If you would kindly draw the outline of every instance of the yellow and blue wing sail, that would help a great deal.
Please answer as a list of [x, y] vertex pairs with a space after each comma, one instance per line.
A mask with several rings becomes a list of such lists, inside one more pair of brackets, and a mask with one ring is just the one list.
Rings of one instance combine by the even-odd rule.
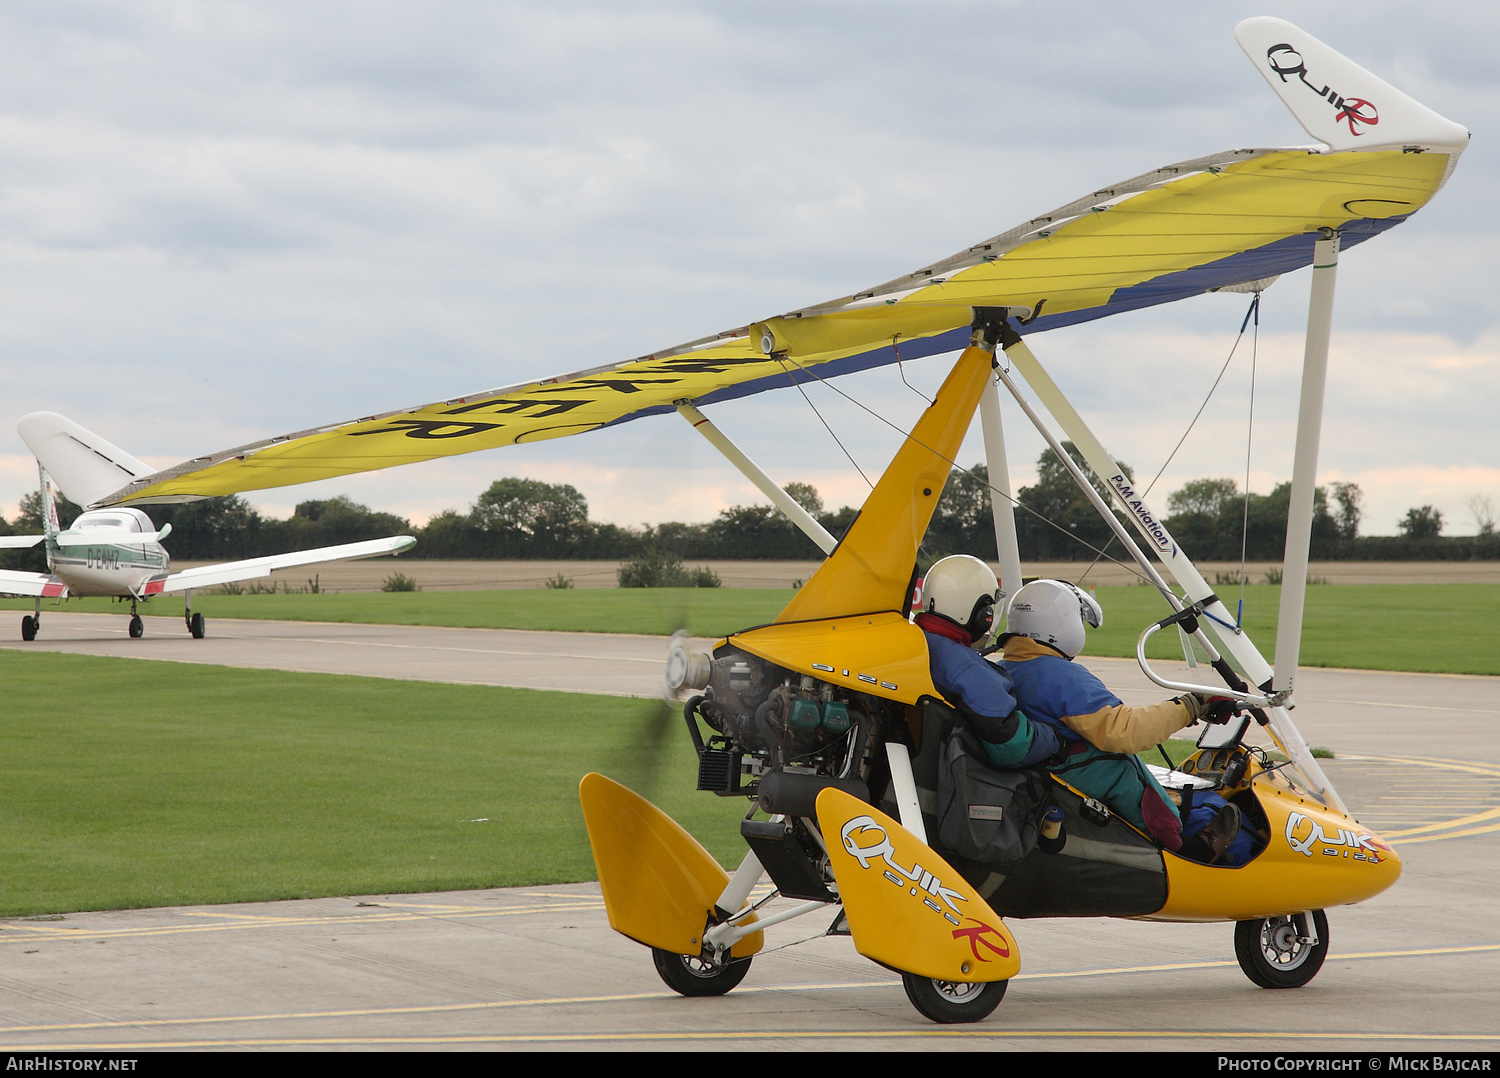
[[669, 410], [681, 400], [705, 405], [880, 365], [963, 348], [975, 306], [1026, 308], [1032, 313], [1027, 332], [1050, 330], [1288, 272], [1309, 264], [1319, 228], [1339, 229], [1346, 249], [1395, 226], [1429, 201], [1445, 180], [1457, 152], [1318, 152], [1306, 149], [1247, 149], [1171, 165], [1101, 190], [903, 277], [818, 306], [805, 308], [632, 360], [285, 435], [192, 460], [132, 482], [95, 504], [179, 501], [296, 484], [486, 449], [582, 433]]

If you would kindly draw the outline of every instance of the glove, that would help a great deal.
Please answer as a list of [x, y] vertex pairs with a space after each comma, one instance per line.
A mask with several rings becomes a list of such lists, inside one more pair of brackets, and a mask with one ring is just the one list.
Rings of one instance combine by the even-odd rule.
[[1230, 698], [1222, 696], [1210, 696], [1198, 693], [1190, 693], [1174, 699], [1186, 707], [1194, 722], [1202, 721], [1212, 724], [1224, 724], [1243, 709], [1242, 705]]

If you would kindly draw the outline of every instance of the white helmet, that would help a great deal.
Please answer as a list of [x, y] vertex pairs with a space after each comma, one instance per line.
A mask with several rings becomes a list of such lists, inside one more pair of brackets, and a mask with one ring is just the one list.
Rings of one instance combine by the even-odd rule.
[[1102, 609], [1094, 598], [1073, 584], [1049, 579], [1042, 579], [1026, 584], [1016, 592], [1009, 605], [1007, 628], [1009, 633], [1034, 639], [1053, 646], [1071, 660], [1082, 651], [1085, 640], [1084, 622], [1095, 628], [1102, 627]]
[[927, 573], [922, 586], [922, 608], [924, 612], [937, 614], [965, 629], [974, 642], [988, 635], [995, 621], [995, 606], [1003, 596], [994, 571], [978, 558], [967, 555], [953, 555], [937, 561]]

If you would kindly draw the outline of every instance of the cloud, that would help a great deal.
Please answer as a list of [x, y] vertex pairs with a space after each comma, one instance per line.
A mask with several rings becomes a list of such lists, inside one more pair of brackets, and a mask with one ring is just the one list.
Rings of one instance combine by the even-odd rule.
[[[150, 460], [166, 463], [282, 432], [630, 357], [887, 279], [1113, 180], [1219, 148], [1305, 141], [1229, 36], [1251, 6], [1172, 3], [1126, 12], [1080, 3], [720, 3], [419, 5], [407, 2], [225, 5], [188, 1], [129, 5], [67, 0], [8, 4], [0, 16], [0, 430], [39, 407], [63, 412]], [[1463, 469], [1499, 458], [1484, 402], [1495, 400], [1494, 222], [1496, 150], [1481, 136], [1439, 198], [1411, 222], [1349, 253], [1341, 266], [1324, 460], [1326, 475], [1370, 476], [1371, 523], [1404, 513], [1399, 469]], [[467, 504], [502, 473], [576, 482], [603, 520], [700, 519], [759, 496], [682, 425], [667, 417], [566, 441], [251, 497], [270, 508], [339, 493], [417, 518]], [[1154, 474], [1207, 390], [1244, 312], [1244, 297], [1215, 296], [1039, 337], [1037, 347], [1122, 458]], [[1356, 22], [1314, 3], [1283, 3], [1281, 12], [1454, 118], [1473, 123], [1500, 109], [1500, 88], [1485, 44], [1500, 34], [1500, 12], [1480, 2], [1436, 6], [1414, 21], [1393, 1], [1367, 5]], [[716, 419], [778, 478], [817, 482], [830, 504], [858, 503], [865, 484], [801, 396], [781, 392], [714, 411]], [[1285, 446], [1295, 402], [1305, 286], [1294, 276], [1266, 294], [1251, 484], [1270, 484], [1291, 471]], [[1247, 376], [1238, 357], [1217, 397], [1222, 432], [1194, 435], [1160, 481], [1163, 491], [1201, 474], [1243, 475]], [[873, 476], [895, 450], [897, 434], [822, 386], [808, 393], [860, 466]], [[895, 372], [871, 372], [839, 386], [899, 426], [914, 419], [921, 402]], [[1012, 459], [1023, 484], [1042, 445], [1014, 420]], [[14, 504], [35, 482], [22, 467], [0, 469], [0, 502]], [[929, 393], [945, 369], [938, 358], [907, 365], [908, 378]]]

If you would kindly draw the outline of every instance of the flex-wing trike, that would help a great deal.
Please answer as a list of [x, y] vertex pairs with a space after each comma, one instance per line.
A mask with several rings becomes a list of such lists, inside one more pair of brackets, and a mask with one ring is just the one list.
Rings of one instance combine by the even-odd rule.
[[[1288, 714], [1298, 661], [1335, 274], [1340, 251], [1407, 217], [1424, 200], [1400, 174], [1425, 168], [1440, 187], [1468, 134], [1289, 24], [1253, 18], [1236, 29], [1241, 47], [1319, 145], [1319, 165], [1289, 156], [1241, 170], [1226, 158], [1167, 167], [1173, 194], [1153, 202], [1149, 174], [1053, 212], [920, 273], [970, 301], [968, 346], [837, 546], [685, 400], [677, 406], [830, 555], [774, 623], [727, 635], [709, 655], [673, 650], [668, 682], [693, 692], [685, 713], [700, 759], [698, 788], [754, 801], [740, 828], [750, 849], [731, 876], [676, 824], [637, 795], [599, 775], [585, 776], [580, 792], [611, 926], [651, 948], [664, 981], [688, 996], [726, 993], [743, 977], [767, 927], [800, 916], [824, 917], [864, 955], [900, 973], [912, 1004], [936, 1022], [977, 1021], [994, 1010], [1021, 961], [1003, 917], [1104, 915], [1166, 921], [1232, 921], [1239, 965], [1259, 987], [1298, 988], [1316, 975], [1329, 948], [1326, 908], [1365, 900], [1395, 883], [1402, 863], [1389, 844], [1351, 817]], [[992, 795], [966, 801], [952, 794], [956, 716], [931, 683], [924, 633], [908, 618], [918, 547], [976, 408], [983, 426], [1002, 581], [1013, 590], [1021, 579], [998, 388], [1008, 390], [1171, 610], [1142, 632], [1136, 653], [1144, 674], [1165, 689], [1231, 696], [1247, 713], [1200, 738], [1197, 752], [1164, 780], [1184, 800], [1210, 789], [1237, 805], [1258, 836], [1249, 861], [1232, 869], [1178, 857], [1052, 774], [1035, 781], [997, 776]], [[1101, 293], [1118, 309], [1168, 300], [1199, 286], [1259, 293], [1273, 271], [1311, 264], [1312, 277], [1275, 659], [1269, 664], [1026, 344], [1038, 329], [1068, 324], [1109, 269], [1158, 255], [1183, 267]], [[749, 329], [765, 354], [787, 360], [835, 343], [873, 304], [909, 302], [897, 283]], [[1146, 660], [1146, 640], [1171, 625], [1193, 641], [1225, 684], [1209, 686], [1166, 679]], [[974, 839], [976, 821], [998, 823], [1008, 814], [1025, 839], [996, 861]], [[1020, 379], [1079, 451], [1131, 527], [1123, 525], [1020, 389]], [[952, 287], [989, 269], [1015, 290]], [[1064, 817], [1056, 836], [1024, 831], [1052, 807]], [[1264, 183], [1238, 203], [1221, 178]], [[778, 894], [799, 904], [772, 914], [764, 904]], [[769, 898], [749, 902], [763, 878], [774, 886]], [[1063, 250], [1061, 241], [1086, 235], [1096, 244]], [[1222, 240], [1236, 253], [1205, 254]]]
[[[676, 647], [668, 660], [670, 685], [692, 692], [684, 711], [699, 758], [699, 789], [753, 801], [740, 829], [750, 849], [732, 877], [665, 813], [601, 774], [587, 775], [579, 788], [610, 924], [650, 948], [665, 983], [688, 996], [727, 993], [745, 974], [767, 927], [799, 916], [823, 917], [866, 957], [901, 973], [911, 1003], [935, 1022], [976, 1021], [994, 1010], [1021, 961], [1004, 917], [1112, 916], [1171, 921], [1235, 921], [1235, 952], [1249, 979], [1266, 988], [1301, 986], [1318, 971], [1329, 944], [1325, 907], [1361, 901], [1392, 885], [1401, 862], [1388, 844], [1349, 815], [1282, 707], [1286, 699], [1244, 633], [1233, 633], [1237, 660], [1269, 687], [1254, 690], [1204, 633], [1204, 623], [1228, 615], [1180, 551], [1170, 564], [1192, 599], [1178, 599], [1039, 419], [1037, 424], [1176, 611], [1142, 632], [1138, 656], [1147, 675], [1167, 688], [1231, 696], [1249, 711], [1225, 728], [1209, 726], [1196, 753], [1165, 779], [1183, 798], [1210, 789], [1236, 803], [1257, 834], [1254, 856], [1241, 867], [1223, 868], [1178, 857], [1053, 774], [997, 775], [987, 804], [960, 800], [951, 777], [961, 722], [931, 681], [924, 635], [906, 614], [920, 541], [971, 417], [993, 379], [1014, 387], [1008, 367], [1031, 368], [1033, 386], [1045, 376], [1004, 310], [979, 309], [971, 343], [869, 497], [854, 525], [775, 623], [730, 634], [707, 655]], [[1145, 658], [1145, 640], [1174, 623], [1189, 632], [1227, 682], [1215, 687], [1168, 681]], [[1022, 856], [1002, 862], [979, 860], [972, 822], [1003, 819], [1020, 812]], [[1044, 839], [1039, 818], [1049, 807], [1063, 810], [1060, 835]], [[1253, 716], [1269, 736], [1271, 752], [1246, 742]], [[764, 903], [777, 895], [800, 904], [768, 916]], [[1090, 457], [1099, 475], [1122, 476], [1117, 465]], [[753, 905], [750, 892], [767, 877], [775, 889]], [[1081, 425], [1070, 431], [1078, 445], [1099, 449]]]
[[[824, 916], [866, 956], [898, 971], [923, 1014], [941, 1021], [979, 1020], [994, 1008], [1021, 959], [1003, 917], [1108, 915], [1165, 921], [1235, 921], [1236, 955], [1253, 982], [1266, 987], [1297, 987], [1318, 971], [1330, 939], [1324, 909], [1377, 895], [1400, 875], [1395, 851], [1350, 816], [1288, 714], [1297, 670], [1335, 272], [1341, 252], [1407, 220], [1442, 188], [1469, 140], [1467, 132], [1283, 20], [1256, 17], [1236, 28], [1237, 42], [1316, 145], [1231, 150], [1159, 168], [1094, 192], [890, 282], [629, 360], [314, 428], [195, 458], [99, 497], [98, 506], [180, 501], [329, 478], [445, 456], [587, 432], [675, 410], [734, 463], [829, 556], [773, 623], [729, 635], [704, 656], [679, 649], [668, 659], [700, 754], [699, 787], [755, 801], [741, 828], [751, 850], [731, 875], [656, 807], [601, 775], [585, 776], [580, 791], [610, 924], [653, 949], [658, 970], [674, 989], [692, 995], [726, 993], [743, 977], [767, 927], [796, 916]], [[1234, 869], [1184, 860], [1092, 805], [1055, 775], [1029, 775], [1030, 793], [964, 803], [961, 821], [1013, 823], [1055, 806], [1064, 816], [1058, 835], [1024, 832], [1009, 857], [979, 856], [954, 838], [942, 776], [952, 774], [955, 716], [931, 682], [924, 634], [907, 617], [919, 545], [975, 411], [981, 417], [1002, 579], [1013, 590], [1021, 578], [999, 392], [1011, 393], [1168, 605], [1164, 621], [1145, 627], [1137, 654], [1146, 675], [1170, 690], [1231, 696], [1249, 716], [1213, 735], [1168, 781], [1184, 799], [1210, 788], [1238, 805], [1259, 836], [1253, 857]], [[1311, 289], [1274, 665], [1263, 657], [1028, 346], [1041, 332], [1218, 290], [1258, 292], [1277, 276], [1310, 265]], [[748, 395], [961, 349], [963, 353], [839, 543], [728, 439], [701, 409]], [[1145, 639], [1163, 627], [1188, 634], [1226, 684], [1207, 686], [1163, 678], [1145, 658]], [[1123, 524], [1063, 449], [1036, 407], [1043, 408], [1106, 486]], [[764, 877], [795, 906], [775, 913], [751, 895]]]

